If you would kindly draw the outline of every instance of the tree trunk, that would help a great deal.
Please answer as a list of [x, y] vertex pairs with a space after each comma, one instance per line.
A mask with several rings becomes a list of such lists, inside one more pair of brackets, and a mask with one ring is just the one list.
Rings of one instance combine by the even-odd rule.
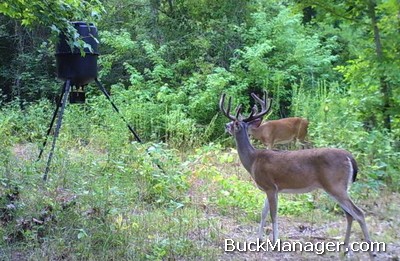
[[151, 27], [152, 33], [155, 40], [159, 45], [161, 45], [163, 41], [162, 39], [162, 35], [159, 26], [159, 11], [161, 4], [161, 0], [151, 0], [150, 2], [151, 14], [151, 18], [150, 18], [152, 26]]
[[[380, 91], [381, 91], [383, 98], [383, 105], [382, 110], [384, 127], [390, 132], [391, 131], [390, 102], [390, 96], [391, 98], [390, 90], [390, 86], [384, 76], [384, 70], [379, 70]], [[376, 14], [375, 10], [376, 4], [375, 0], [370, 0], [368, 3], [368, 15], [371, 21], [371, 25], [373, 29], [374, 36], [375, 50], [377, 57], [378, 65], [382, 64], [384, 59], [380, 34], [379, 28], [377, 22]]]
[[[19, 100], [20, 105], [19, 103], [21, 109], [23, 109], [22, 97], [21, 90], [21, 67], [18, 61], [16, 64], [16, 68], [14, 78], [14, 84], [13, 88], [17, 91], [14, 91], [14, 92]], [[17, 44], [16, 42], [17, 48], [17, 57], [24, 53], [24, 49], [23, 34], [20, 24], [16, 21], [15, 20], [15, 25], [14, 30], [15, 28], [15, 33]]]

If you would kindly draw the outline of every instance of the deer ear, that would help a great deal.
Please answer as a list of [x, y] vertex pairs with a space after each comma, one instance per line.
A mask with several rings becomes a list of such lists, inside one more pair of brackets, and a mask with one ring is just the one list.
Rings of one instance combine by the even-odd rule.
[[260, 126], [262, 122], [262, 118], [257, 118], [259, 119], [256, 119], [252, 121], [251, 121], [248, 123], [249, 127], [254, 128], [256, 128]]
[[229, 124], [228, 122], [225, 126], [225, 131], [229, 133], [231, 136], [233, 133], [233, 124], [231, 121]]

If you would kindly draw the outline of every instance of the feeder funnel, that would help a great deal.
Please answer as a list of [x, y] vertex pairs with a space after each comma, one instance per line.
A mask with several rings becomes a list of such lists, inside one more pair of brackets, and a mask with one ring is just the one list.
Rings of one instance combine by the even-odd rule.
[[84, 48], [85, 56], [82, 56], [80, 48], [74, 47], [72, 50], [67, 41], [67, 37], [64, 33], [60, 34], [58, 43], [56, 47], [56, 62], [58, 78], [71, 81], [71, 85], [79, 86], [86, 85], [97, 77], [97, 60], [99, 53], [98, 54], [97, 29], [92, 23], [80, 22], [72, 22], [72, 24], [75, 28], [83, 41], [91, 46], [92, 51], [88, 48]]

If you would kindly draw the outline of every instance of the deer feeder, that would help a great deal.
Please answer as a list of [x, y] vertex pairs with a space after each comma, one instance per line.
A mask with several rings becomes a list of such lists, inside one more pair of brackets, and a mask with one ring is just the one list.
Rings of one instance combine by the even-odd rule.
[[71, 22], [79, 35], [79, 39], [85, 43], [83, 50], [69, 44], [69, 37], [62, 32], [59, 36], [59, 40], [56, 46], [56, 57], [57, 75], [64, 83], [60, 91], [60, 95], [57, 102], [57, 106], [54, 112], [44, 141], [38, 157], [39, 160], [47, 143], [47, 139], [50, 134], [57, 119], [56, 126], [54, 132], [52, 146], [50, 150], [43, 180], [47, 180], [48, 174], [50, 169], [50, 165], [53, 155], [57, 138], [61, 127], [64, 111], [66, 107], [68, 94], [70, 99], [70, 103], [85, 103], [85, 85], [89, 84], [93, 80], [102, 92], [110, 102], [115, 111], [118, 113], [138, 142], [141, 142], [141, 140], [132, 127], [120, 113], [107, 91], [97, 78], [97, 59], [99, 55], [97, 38], [98, 34], [97, 28], [91, 23], [81, 22]]
[[83, 90], [83, 86], [97, 78], [97, 67], [98, 49], [97, 34], [98, 36], [97, 28], [92, 23], [80, 22], [71, 22], [79, 35], [79, 38], [86, 44], [91, 45], [91, 50], [87, 46], [82, 50], [74, 46], [72, 49], [68, 41], [68, 37], [63, 33], [60, 34], [58, 43], [56, 47], [56, 58], [57, 74], [59, 78], [65, 81], [69, 80], [71, 85], [76, 87], [76, 89], [73, 88], [70, 97], [70, 103], [83, 103], [85, 100], [85, 96]]

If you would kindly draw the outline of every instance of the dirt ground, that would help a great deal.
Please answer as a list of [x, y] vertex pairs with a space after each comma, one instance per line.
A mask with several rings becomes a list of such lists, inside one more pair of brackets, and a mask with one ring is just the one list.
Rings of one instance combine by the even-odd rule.
[[[281, 242], [303, 242], [301, 243], [309, 242], [321, 244], [320, 242], [341, 242], [345, 238], [335, 237], [328, 237], [326, 230], [329, 228], [337, 227], [338, 229], [346, 227], [346, 221], [330, 222], [320, 227], [314, 225], [310, 225], [305, 222], [297, 221], [290, 218], [281, 217], [279, 226]], [[258, 252], [254, 251], [238, 252], [240, 251], [226, 252], [221, 256], [221, 260], [337, 260], [341, 259], [346, 260], [369, 260], [369, 253], [361, 252], [353, 253], [352, 255], [345, 258], [343, 252], [326, 252], [322, 254], [317, 254], [314, 252], [281, 252], [269, 250]], [[236, 225], [232, 224], [232, 232], [224, 236], [241, 243], [246, 242], [251, 242], [256, 240], [256, 231], [257, 223], [255, 227]], [[386, 251], [376, 253], [376, 260], [400, 260], [400, 245], [397, 243], [386, 243]], [[223, 251], [224, 245], [221, 247]]]
[[[372, 202], [367, 202], [368, 205], [360, 206], [365, 210], [366, 220], [373, 242], [385, 242], [386, 251], [376, 252], [375, 260], [388, 260], [395, 261], [400, 260], [400, 234], [398, 234], [400, 226], [400, 222], [398, 218], [400, 214], [399, 200], [400, 195], [395, 193], [383, 192], [382, 197], [377, 199]], [[346, 219], [344, 215], [336, 220], [324, 220], [317, 217], [313, 222], [305, 221], [306, 217], [286, 217], [278, 215], [279, 235], [281, 242], [310, 242], [314, 243], [321, 242], [343, 242], [346, 225]], [[223, 251], [225, 244], [221, 245], [222, 250], [221, 260], [369, 260], [369, 254], [366, 252], [354, 252], [349, 255], [344, 256], [344, 252], [326, 252], [322, 254], [317, 254], [314, 252], [281, 252], [269, 250], [265, 251], [250, 251], [242, 252], [238, 251], [228, 252]], [[258, 224], [240, 225], [234, 220], [225, 217], [227, 226], [226, 230], [227, 234], [222, 236], [226, 239], [231, 239], [237, 242], [252, 242], [256, 241]], [[362, 242], [362, 235], [361, 230], [357, 222], [354, 222], [350, 242]], [[267, 232], [270, 240], [272, 234], [269, 219], [267, 219]], [[332, 231], [335, 231], [335, 236], [332, 236]], [[227, 246], [232, 250], [232, 244]], [[243, 243], [239, 246], [243, 249]]]

